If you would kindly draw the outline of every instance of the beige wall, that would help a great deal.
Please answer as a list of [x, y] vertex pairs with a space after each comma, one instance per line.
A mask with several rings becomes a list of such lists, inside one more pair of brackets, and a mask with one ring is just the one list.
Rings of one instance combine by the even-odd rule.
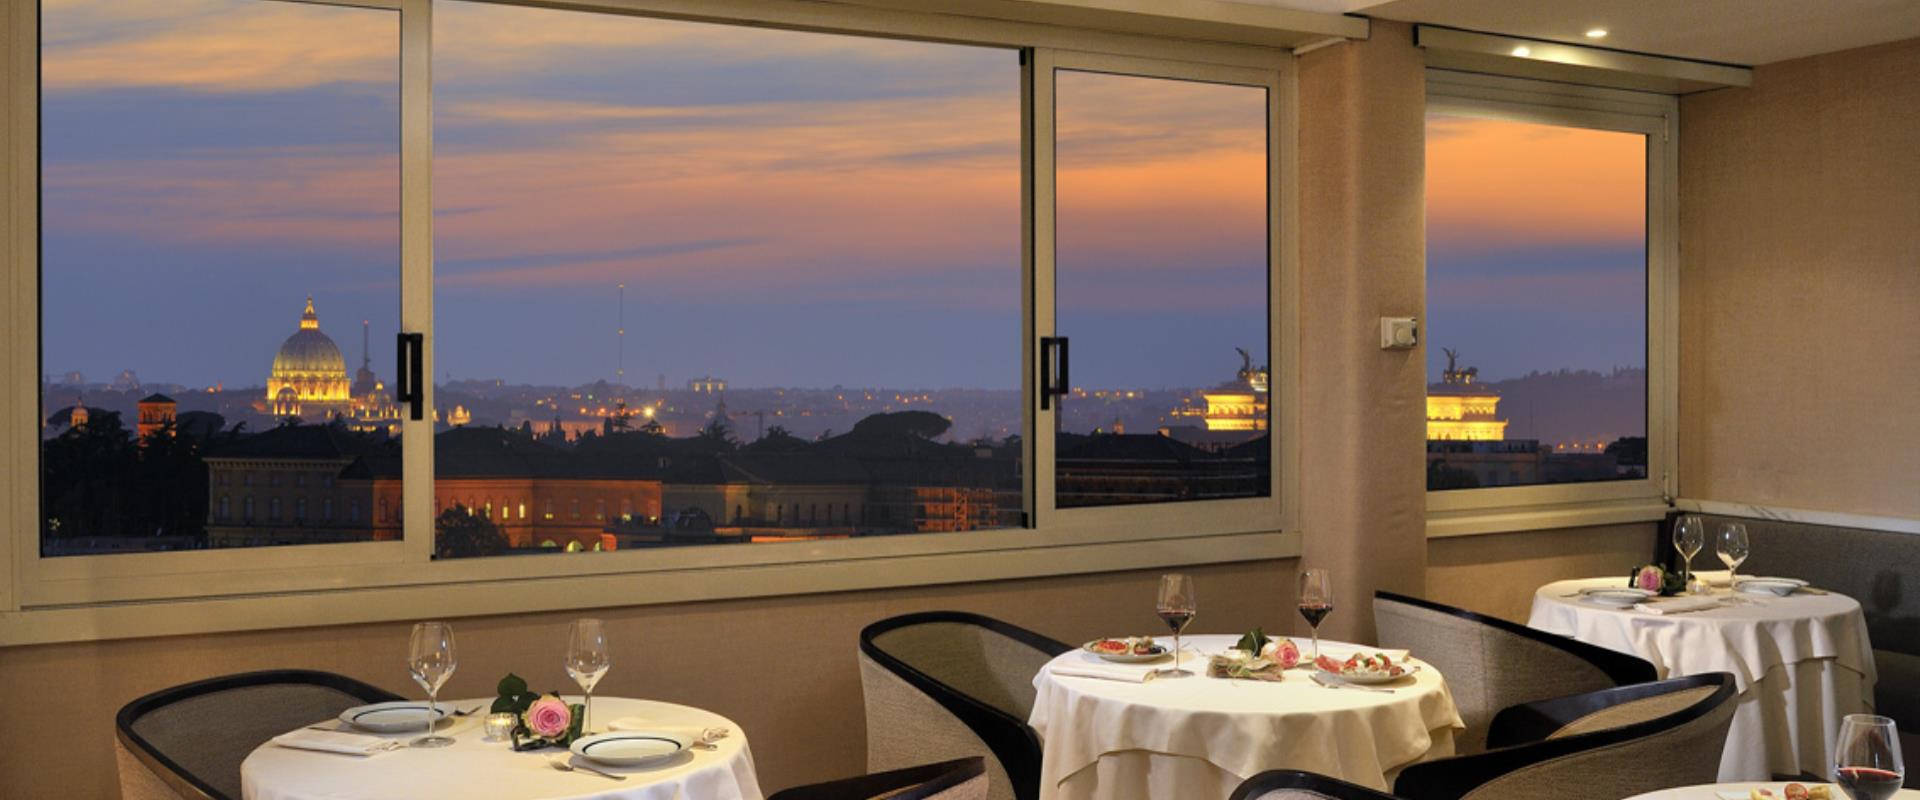
[[1751, 87], [1691, 95], [1681, 101], [1681, 230], [1680, 491], [1688, 498], [1920, 519], [1920, 337], [1914, 334], [1920, 306], [1920, 39], [1760, 66]]
[[[864, 772], [864, 718], [854, 654], [859, 628], [876, 619], [920, 609], [965, 609], [1011, 620], [1074, 644], [1099, 635], [1160, 633], [1153, 607], [1157, 570], [968, 585], [710, 603], [593, 610], [610, 625], [614, 664], [598, 692], [686, 703], [729, 715], [752, 737], [759, 776], [767, 789]], [[418, 695], [403, 670], [409, 623], [394, 623], [0, 649], [0, 682], [14, 698], [57, 698], [56, 707], [0, 715], [0, 798], [111, 798], [118, 795], [112, 753], [112, 718], [122, 704], [150, 691], [218, 674], [282, 667], [314, 668], [352, 675], [408, 696]], [[461, 666], [444, 691], [449, 698], [488, 695], [500, 675], [516, 671], [538, 689], [575, 690], [560, 664], [570, 614], [550, 613], [455, 620]], [[1293, 608], [1294, 561], [1192, 567], [1201, 601], [1196, 627], [1204, 631], [1291, 630], [1302, 624]], [[59, 759], [29, 742], [62, 742]]]
[[1426, 598], [1521, 623], [1526, 621], [1535, 589], [1546, 583], [1564, 579], [1619, 575], [1623, 581], [1634, 566], [1654, 561], [1655, 524], [1649, 523], [1435, 539], [1428, 546], [1429, 565], [1426, 574]]

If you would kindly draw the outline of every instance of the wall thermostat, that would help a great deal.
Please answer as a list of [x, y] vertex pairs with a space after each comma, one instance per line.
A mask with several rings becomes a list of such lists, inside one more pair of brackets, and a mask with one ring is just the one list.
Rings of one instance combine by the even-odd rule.
[[1380, 325], [1381, 348], [1387, 350], [1404, 350], [1414, 348], [1418, 342], [1417, 320], [1412, 317], [1381, 317]]

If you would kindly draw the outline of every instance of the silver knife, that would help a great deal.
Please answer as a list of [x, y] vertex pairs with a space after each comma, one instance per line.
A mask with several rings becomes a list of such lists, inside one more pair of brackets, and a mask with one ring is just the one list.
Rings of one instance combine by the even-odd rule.
[[1392, 689], [1364, 686], [1330, 678], [1321, 673], [1317, 672], [1311, 676], [1316, 683], [1329, 688], [1338, 689], [1342, 688], [1382, 693], [1395, 693]]

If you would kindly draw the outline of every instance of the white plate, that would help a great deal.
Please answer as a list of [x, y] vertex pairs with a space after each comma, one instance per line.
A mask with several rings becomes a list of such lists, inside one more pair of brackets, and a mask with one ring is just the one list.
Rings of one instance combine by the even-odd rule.
[[570, 748], [573, 753], [589, 760], [609, 765], [626, 766], [642, 764], [676, 755], [691, 746], [689, 740], [683, 735], [665, 732], [640, 730], [605, 733], [581, 738], [574, 741]]
[[1595, 587], [1582, 590], [1582, 599], [1595, 604], [1621, 608], [1629, 607], [1645, 601], [1654, 596], [1652, 592], [1635, 588], [1613, 587]]
[[1809, 585], [1806, 581], [1789, 578], [1754, 577], [1738, 579], [1735, 591], [1751, 594], [1764, 594], [1778, 596], [1785, 596]]
[[1322, 675], [1337, 680], [1360, 685], [1369, 685], [1385, 683], [1412, 676], [1421, 670], [1419, 665], [1412, 665], [1405, 668], [1405, 671], [1397, 675], [1382, 673], [1367, 673], [1349, 674], [1327, 671], [1322, 669], [1317, 671]]
[[1093, 645], [1102, 640], [1094, 640], [1082, 645], [1083, 650], [1104, 660], [1117, 663], [1143, 663], [1161, 659], [1167, 656], [1170, 651], [1167, 647], [1156, 642], [1155, 646], [1160, 651], [1152, 654], [1116, 654], [1097, 651], [1093, 649]]
[[[427, 703], [415, 701], [394, 701], [353, 707], [343, 711], [337, 716], [340, 721], [350, 726], [364, 730], [387, 733], [427, 729]], [[434, 723], [448, 717], [449, 706], [439, 706], [434, 709]]]

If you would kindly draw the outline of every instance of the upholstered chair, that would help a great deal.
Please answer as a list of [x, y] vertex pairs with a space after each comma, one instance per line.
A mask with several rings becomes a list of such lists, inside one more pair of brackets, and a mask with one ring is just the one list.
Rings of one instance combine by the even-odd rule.
[[347, 709], [361, 704], [401, 700], [399, 696], [345, 676], [309, 670], [274, 670], [218, 677], [157, 691], [126, 704], [116, 716], [116, 753], [123, 800], [236, 800], [242, 796], [240, 766], [248, 754], [271, 738], [304, 725], [332, 718]]
[[1383, 591], [1375, 593], [1374, 610], [1380, 646], [1408, 649], [1413, 656], [1434, 665], [1445, 678], [1466, 728], [1455, 736], [1456, 753], [1470, 754], [1484, 750], [1491, 718], [1501, 709], [1522, 703], [1656, 680], [1654, 665], [1640, 658], [1454, 607]]
[[976, 756], [961, 759], [786, 789], [775, 793], [768, 800], [901, 800], [987, 800], [988, 784], [984, 758]]
[[982, 615], [953, 611], [934, 611], [905, 615], [876, 622], [861, 631], [858, 654], [866, 713], [869, 772], [878, 772], [970, 756], [984, 756], [990, 798], [997, 800], [1030, 800], [1039, 796], [1040, 744], [1027, 722], [1035, 699], [1034, 677], [1047, 662], [1070, 649], [1066, 644]]

